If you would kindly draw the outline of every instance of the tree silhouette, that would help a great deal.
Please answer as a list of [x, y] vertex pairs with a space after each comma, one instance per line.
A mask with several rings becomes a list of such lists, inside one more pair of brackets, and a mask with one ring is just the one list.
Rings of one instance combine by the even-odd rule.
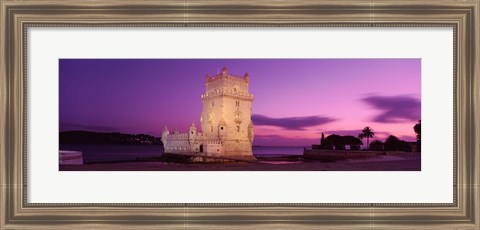
[[421, 120], [419, 120], [417, 124], [415, 124], [413, 128], [415, 133], [416, 133], [416, 137], [417, 141], [418, 151], [421, 151]]
[[384, 148], [384, 143], [382, 141], [376, 140], [374, 142], [373, 140], [371, 144], [370, 142], [370, 150], [378, 151], [382, 151]]
[[396, 136], [390, 135], [386, 140], [384, 144], [384, 150], [389, 151], [401, 151], [410, 152], [411, 150], [411, 148], [408, 142], [398, 139]]
[[358, 137], [361, 139], [366, 138], [367, 138], [367, 149], [369, 149], [369, 138], [371, 138], [375, 135], [372, 129], [368, 126], [363, 129], [362, 130]]

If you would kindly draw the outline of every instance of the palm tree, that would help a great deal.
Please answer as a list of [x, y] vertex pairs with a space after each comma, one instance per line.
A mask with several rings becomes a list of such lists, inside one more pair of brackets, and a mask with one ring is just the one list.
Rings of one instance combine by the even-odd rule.
[[371, 138], [375, 135], [372, 129], [368, 126], [364, 128], [359, 135], [359, 138], [364, 139], [362, 138], [367, 138], [367, 149], [369, 149], [369, 138]]

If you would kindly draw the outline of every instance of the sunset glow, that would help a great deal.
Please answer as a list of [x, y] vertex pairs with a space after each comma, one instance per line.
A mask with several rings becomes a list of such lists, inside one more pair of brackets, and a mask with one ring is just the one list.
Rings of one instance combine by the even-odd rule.
[[254, 145], [275, 146], [308, 146], [319, 142], [321, 133], [357, 136], [362, 128], [369, 126], [375, 131], [375, 139], [385, 140], [388, 135], [394, 135], [406, 141], [415, 141], [413, 127], [421, 118], [421, 59], [416, 59], [61, 59], [59, 63], [60, 93], [60, 131], [79, 130], [106, 132], [143, 133], [160, 137], [165, 124], [172, 130], [176, 128], [182, 132], [186, 132], [192, 123], [200, 124], [201, 101], [200, 97], [205, 91], [205, 74], [215, 75], [223, 66], [227, 66], [230, 73], [242, 75], [248, 72], [250, 77], [249, 92], [253, 94], [252, 118], [255, 132]]

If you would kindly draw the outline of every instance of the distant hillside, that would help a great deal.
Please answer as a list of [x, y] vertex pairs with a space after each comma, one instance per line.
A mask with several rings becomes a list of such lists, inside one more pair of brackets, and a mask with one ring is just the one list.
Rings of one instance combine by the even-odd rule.
[[60, 132], [59, 138], [60, 144], [141, 144], [150, 145], [152, 144], [161, 145], [161, 139], [153, 136], [142, 134], [136, 134], [136, 135], [120, 133], [105, 133], [85, 131], [67, 131], [63, 132]]

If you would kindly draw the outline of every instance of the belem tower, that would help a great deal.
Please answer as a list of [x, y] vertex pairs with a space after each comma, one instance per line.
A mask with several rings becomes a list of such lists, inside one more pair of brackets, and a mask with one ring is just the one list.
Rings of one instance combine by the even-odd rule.
[[201, 132], [197, 132], [196, 123], [192, 123], [188, 133], [180, 133], [176, 130], [171, 134], [166, 126], [162, 133], [162, 141], [164, 145], [164, 153], [169, 154], [178, 154], [200, 156], [233, 158], [250, 159], [255, 159], [252, 153], [252, 144], [254, 136], [253, 124], [251, 119], [253, 95], [248, 92], [249, 81], [249, 77], [248, 73], [242, 76], [229, 74], [225, 66], [218, 75], [210, 76], [208, 73], [205, 78], [206, 92], [201, 95], [202, 107], [202, 111], [200, 117]]

